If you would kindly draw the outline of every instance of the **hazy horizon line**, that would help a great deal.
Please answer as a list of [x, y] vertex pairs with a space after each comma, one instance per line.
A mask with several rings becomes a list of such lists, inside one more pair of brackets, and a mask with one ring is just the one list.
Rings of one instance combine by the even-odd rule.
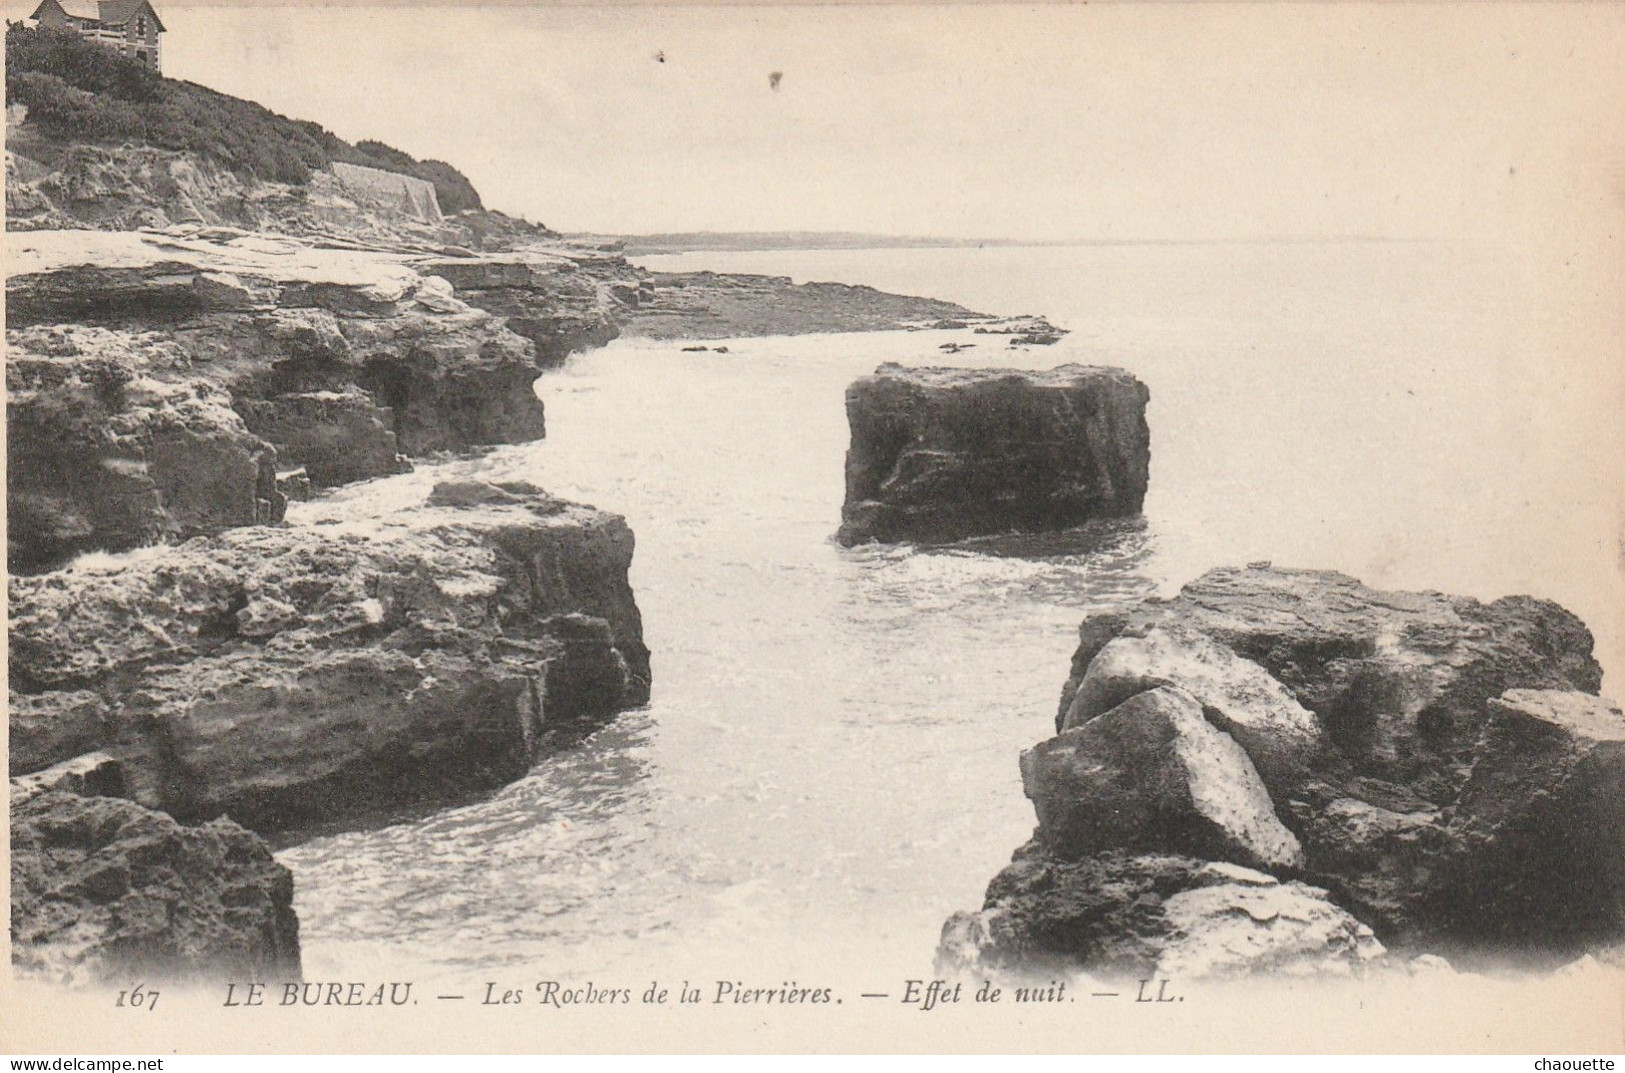
[[660, 241], [752, 239], [805, 239], [846, 240], [851, 248], [864, 241], [884, 245], [927, 247], [1045, 247], [1139, 245], [1219, 245], [1373, 243], [1423, 244], [1443, 241], [1436, 236], [1330, 235], [1287, 234], [1283, 235], [1182, 237], [1113, 237], [1085, 236], [1045, 239], [1010, 237], [969, 237], [945, 235], [922, 235], [838, 230], [764, 229], [625, 232], [583, 229], [557, 229], [564, 238], [631, 241], [654, 244]]

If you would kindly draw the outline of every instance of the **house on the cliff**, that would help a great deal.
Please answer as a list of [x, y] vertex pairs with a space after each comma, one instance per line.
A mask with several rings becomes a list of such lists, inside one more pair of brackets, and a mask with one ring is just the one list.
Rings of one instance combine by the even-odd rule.
[[149, 0], [42, 0], [31, 16], [40, 27], [73, 30], [86, 39], [117, 51], [140, 62], [154, 71], [161, 71], [161, 37], [165, 28]]

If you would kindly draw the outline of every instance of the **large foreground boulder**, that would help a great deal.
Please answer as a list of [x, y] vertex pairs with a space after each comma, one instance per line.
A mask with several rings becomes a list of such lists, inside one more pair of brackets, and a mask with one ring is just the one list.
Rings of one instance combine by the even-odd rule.
[[[1112, 854], [1178, 854], [1261, 869], [1316, 885], [1388, 945], [1467, 958], [1512, 956], [1550, 964], [1625, 938], [1625, 714], [1595, 695], [1601, 676], [1586, 626], [1555, 603], [1514, 596], [1487, 603], [1435, 593], [1380, 592], [1330, 572], [1282, 570], [1265, 565], [1211, 571], [1173, 596], [1085, 621], [1057, 718], [1058, 736], [1029, 750], [1021, 765], [1048, 877], [1064, 864], [1069, 884], [1106, 882], [1090, 864]], [[1004, 914], [1007, 949], [1019, 949], [1023, 914]], [[1068, 940], [1034, 939], [1045, 950]]]
[[991, 973], [1032, 976], [1081, 971], [1099, 979], [1219, 979], [1265, 972], [1295, 975], [1349, 975], [1386, 952], [1369, 929], [1329, 901], [1322, 890], [1241, 867], [1167, 854], [1137, 855], [1116, 851], [1076, 861], [1062, 861], [1029, 843], [990, 884], [982, 911], [956, 914], [945, 924], [937, 960], [939, 971], [985, 976]]
[[229, 979], [239, 981], [296, 980], [301, 976], [298, 925], [292, 906], [293, 879], [261, 839], [234, 823], [221, 819], [196, 827], [183, 826], [170, 817], [125, 800], [51, 791], [13, 798], [11, 817], [11, 933], [13, 966], [19, 974], [59, 983], [156, 983], [173, 977]]
[[908, 368], [889, 363], [848, 388], [846, 397], [851, 439], [846, 464], [846, 496], [838, 539], [848, 546], [872, 541], [933, 543], [1007, 532], [1039, 532], [1071, 528], [1095, 518], [1133, 515], [1141, 511], [1149, 475], [1149, 433], [1144, 412], [1150, 393], [1133, 375], [1118, 369], [1070, 365], [1039, 372], [1006, 369]]
[[[1057, 725], [1076, 725], [1106, 710], [1133, 690], [1115, 690], [1099, 699], [1077, 697], [1091, 673], [1131, 678], [1131, 665], [1140, 668], [1144, 684], [1178, 682], [1223, 716], [1222, 692], [1207, 684], [1219, 676], [1191, 650], [1215, 646], [1261, 669], [1312, 717], [1354, 774], [1411, 786], [1426, 799], [1447, 805], [1465, 780], [1492, 698], [1511, 688], [1547, 688], [1596, 693], [1602, 680], [1590, 633], [1579, 619], [1553, 602], [1518, 595], [1487, 602], [1439, 593], [1379, 591], [1335, 572], [1280, 569], [1262, 565], [1213, 570], [1187, 585], [1172, 600], [1149, 599], [1130, 611], [1085, 624]], [[1230, 724], [1249, 711], [1297, 737], [1310, 732], [1299, 714], [1284, 714], [1281, 691], [1249, 671], [1252, 681], [1238, 696]], [[1187, 639], [1184, 652], [1152, 643], [1159, 625]], [[1286, 738], [1288, 733], [1266, 729], [1269, 739]]]
[[10, 673], [23, 749], [12, 758], [13, 775], [27, 774], [93, 748], [120, 760], [131, 798], [190, 822], [224, 814], [259, 831], [333, 821], [366, 809], [503, 784], [522, 774], [550, 742], [577, 735], [648, 699], [650, 665], [628, 576], [634, 538], [622, 518], [553, 498], [530, 485], [440, 484], [424, 505], [383, 518], [298, 529], [244, 528], [116, 562], [11, 580]]

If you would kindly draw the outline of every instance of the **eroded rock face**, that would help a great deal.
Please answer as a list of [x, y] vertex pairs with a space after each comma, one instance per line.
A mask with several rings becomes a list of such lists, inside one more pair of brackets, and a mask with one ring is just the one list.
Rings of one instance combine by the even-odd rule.
[[[1169, 598], [1085, 621], [1057, 719], [1060, 735], [1024, 756], [1022, 773], [1039, 818], [1037, 865], [1012, 865], [1050, 882], [1059, 867], [1090, 866], [1069, 875], [1113, 890], [1119, 873], [1097, 867], [1108, 855], [1172, 853], [1263, 868], [1283, 879], [1307, 879], [1389, 945], [1476, 959], [1511, 955], [1548, 964], [1621, 941], [1625, 928], [1625, 715], [1594, 694], [1601, 680], [1589, 632], [1572, 614], [1547, 601], [1515, 596], [1487, 603], [1442, 594], [1379, 592], [1337, 573], [1277, 570], [1266, 565], [1212, 571]], [[1022, 937], [1022, 927], [1055, 927], [1052, 917], [1024, 909], [960, 927], [958, 942], [975, 944], [1005, 928], [1001, 948], [1050, 950], [1070, 939]], [[1236, 921], [1254, 902], [1204, 892], [1179, 904], [1202, 917], [1221, 903]], [[1270, 854], [1267, 817], [1288, 831], [1300, 854]], [[1225, 762], [1221, 739], [1251, 763]]]
[[24, 766], [49, 766], [91, 746], [120, 760], [133, 799], [190, 821], [224, 814], [262, 831], [335, 820], [355, 811], [421, 797], [499, 785], [523, 773], [550, 739], [601, 725], [611, 714], [647, 701], [650, 664], [627, 575], [634, 541], [622, 518], [552, 498], [529, 485], [440, 485], [425, 505], [381, 520], [299, 529], [241, 528], [105, 566], [11, 579], [11, 682], [26, 712]]
[[1604, 699], [1575, 692], [1516, 689], [1489, 703], [1490, 719], [1470, 776], [1456, 803], [1455, 831], [1463, 846], [1442, 886], [1444, 903], [1433, 910], [1443, 919], [1461, 921], [1464, 932], [1489, 934], [1510, 947], [1578, 950], [1590, 943], [1625, 937], [1625, 713]]
[[179, 382], [157, 379], [125, 355], [104, 352], [95, 356], [32, 352], [19, 340], [7, 361], [8, 559], [13, 570], [37, 569], [92, 547], [119, 550], [225, 527], [280, 521], [286, 500], [275, 489], [276, 448], [247, 430], [224, 389], [207, 381]]
[[1274, 816], [1271, 799], [1247, 754], [1230, 737], [1207, 722], [1199, 702], [1181, 689], [1164, 687], [1140, 693], [1097, 718], [1037, 746], [1022, 755], [1022, 782], [1039, 818], [1035, 838], [1057, 858], [1078, 859], [1102, 851], [1125, 848], [1155, 849], [1263, 866], [1290, 867], [1303, 863], [1299, 842]]
[[889, 363], [847, 389], [847, 408], [852, 437], [846, 464], [846, 498], [838, 540], [847, 545], [876, 541], [946, 542], [978, 535], [1067, 529], [1094, 518], [1137, 514], [1143, 502], [1149, 474], [1149, 434], [1144, 415], [1149, 392], [1138, 380], [1122, 370], [1069, 365], [1045, 372], [903, 367]]
[[302, 468], [312, 488], [326, 488], [381, 475], [410, 471], [410, 464], [399, 452], [392, 411], [377, 405], [372, 397], [361, 390], [292, 392], [269, 399], [240, 399], [236, 406], [249, 430], [277, 445], [278, 468]]
[[13, 968], [21, 975], [62, 983], [160, 981], [168, 979], [297, 980], [300, 975], [298, 924], [292, 908], [293, 880], [258, 837], [225, 819], [192, 828], [127, 800], [50, 791], [13, 802], [11, 817], [11, 929]]
[[621, 258], [585, 250], [546, 252], [533, 250], [514, 254], [431, 260], [417, 265], [420, 272], [449, 281], [461, 302], [504, 318], [508, 328], [533, 343], [540, 368], [561, 366], [572, 352], [604, 345], [620, 334], [619, 320], [635, 310], [646, 291], [643, 274], [629, 268]]
[[[119, 550], [278, 519], [286, 499], [276, 486], [276, 470], [303, 467], [314, 486], [325, 486], [402, 471], [405, 456], [529, 441], [545, 434], [544, 412], [533, 386], [538, 374], [572, 352], [614, 337], [618, 282], [634, 271], [612, 255], [589, 251], [436, 258], [407, 250], [333, 249], [290, 237], [197, 227], [170, 232], [35, 231], [10, 237], [8, 252], [8, 495], [12, 511], [10, 558], [13, 570], [47, 569], [84, 550]], [[474, 284], [465, 302], [437, 269]]]
[[1026, 976], [1079, 971], [1100, 979], [1216, 979], [1260, 973], [1299, 975], [1348, 975], [1385, 954], [1369, 929], [1328, 900], [1324, 891], [1248, 869], [1175, 855], [1109, 852], [1074, 861], [1057, 860], [1033, 843], [1018, 850], [1011, 864], [990, 883], [982, 911], [957, 914], [945, 924], [937, 960], [938, 971], [986, 976], [989, 972]]

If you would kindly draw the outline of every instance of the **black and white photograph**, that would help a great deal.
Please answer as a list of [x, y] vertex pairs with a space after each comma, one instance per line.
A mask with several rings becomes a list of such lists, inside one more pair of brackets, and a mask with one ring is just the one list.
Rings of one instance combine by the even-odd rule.
[[879, 1053], [1622, 1053], [1625, 1043], [1625, 6], [1619, 3], [565, 4], [388, 0], [0, 0], [5, 16], [5, 347], [10, 950], [0, 1040], [7, 1054]]

